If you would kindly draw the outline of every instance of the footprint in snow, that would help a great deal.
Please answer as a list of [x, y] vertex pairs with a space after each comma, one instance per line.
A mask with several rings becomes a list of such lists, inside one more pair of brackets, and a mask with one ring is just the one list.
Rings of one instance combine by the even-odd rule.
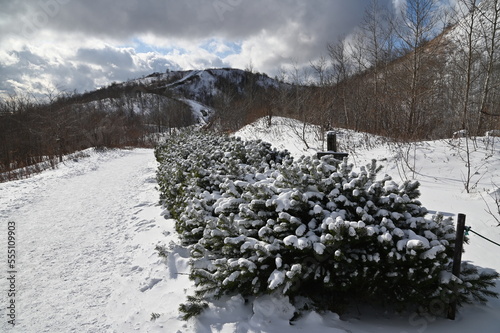
[[162, 279], [153, 278], [144, 286], [140, 288], [141, 293], [142, 292], [145, 292], [146, 290], [151, 289], [158, 283], [162, 281]]

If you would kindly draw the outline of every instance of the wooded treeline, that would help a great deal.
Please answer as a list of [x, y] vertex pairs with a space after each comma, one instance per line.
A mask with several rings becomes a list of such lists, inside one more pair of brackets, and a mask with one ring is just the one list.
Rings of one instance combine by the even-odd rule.
[[129, 84], [124, 86], [113, 84], [108, 87], [90, 93], [80, 94], [62, 94], [55, 96], [51, 93], [47, 93], [47, 100], [39, 103], [33, 98], [17, 96], [0, 102], [0, 173], [41, 163], [53, 165], [62, 160], [64, 155], [90, 147], [99, 149], [132, 146], [152, 146], [150, 133], [166, 131], [168, 128], [188, 126], [194, 123], [191, 109], [187, 105], [169, 97], [151, 93], [142, 86]]
[[234, 97], [234, 92], [224, 92], [218, 98], [218, 110], [234, 110], [224, 124], [227, 130], [237, 129], [240, 124], [234, 124], [233, 118], [242, 121], [265, 115], [270, 118], [274, 115], [286, 116], [322, 126], [326, 129], [340, 127], [382, 135], [400, 140], [436, 139], [450, 137], [457, 131], [464, 130], [471, 135], [483, 135], [486, 131], [500, 128], [500, 73], [498, 29], [500, 10], [500, 0], [459, 0], [457, 10], [444, 12], [437, 0], [409, 0], [393, 15], [379, 5], [378, 0], [372, 0], [364, 16], [363, 23], [354, 34], [330, 44], [326, 47], [326, 55], [311, 63], [308, 69], [291, 68], [283, 69], [277, 80], [290, 83], [278, 85], [265, 92], [263, 97], [246, 91], [246, 96]]
[[249, 68], [245, 71], [232, 69], [155, 73], [145, 78], [121, 84], [114, 83], [107, 87], [90, 92], [56, 95], [49, 92], [44, 103], [20, 95], [0, 102], [0, 173], [44, 161], [61, 159], [63, 155], [89, 147], [116, 147], [149, 145], [149, 134], [196, 123], [191, 109], [184, 99], [195, 100], [215, 110], [208, 126], [217, 131], [233, 132], [261, 117], [266, 117], [270, 124], [273, 116], [289, 117], [320, 126], [323, 132], [337, 126], [380, 135], [401, 141], [448, 138], [458, 131], [472, 135], [483, 135], [487, 130], [500, 130], [500, 49], [499, 36], [500, 0], [457, 0], [459, 5], [454, 12], [443, 12], [437, 0], [407, 0], [395, 15], [379, 5], [378, 0], [371, 0], [362, 23], [353, 34], [326, 46], [325, 54], [305, 69], [298, 66], [281, 69], [274, 80]]

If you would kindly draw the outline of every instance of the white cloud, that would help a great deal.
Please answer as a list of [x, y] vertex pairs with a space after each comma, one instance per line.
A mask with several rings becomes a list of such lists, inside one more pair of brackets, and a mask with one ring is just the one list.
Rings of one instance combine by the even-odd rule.
[[[273, 75], [283, 66], [293, 63], [306, 65], [325, 50], [326, 44], [337, 40], [339, 36], [349, 34], [361, 19], [367, 0], [317, 0], [308, 2], [301, 0], [218, 0], [214, 1], [198, 0], [183, 1], [171, 0], [111, 0], [107, 1], [91, 0], [82, 1], [68, 0], [12, 0], [3, 4], [0, 19], [0, 74], [4, 79], [0, 84], [0, 90], [13, 91], [32, 89], [41, 85], [60, 86], [64, 89], [81, 91], [93, 89], [99, 85], [136, 77], [167, 69], [186, 69], [212, 67], [230, 67], [245, 68], [251, 63], [255, 70]], [[395, 0], [379, 0], [388, 4]]]
[[0, 66], [12, 66], [18, 63], [19, 62], [19, 58], [16, 54], [12, 52], [8, 52], [4, 50], [0, 50]]

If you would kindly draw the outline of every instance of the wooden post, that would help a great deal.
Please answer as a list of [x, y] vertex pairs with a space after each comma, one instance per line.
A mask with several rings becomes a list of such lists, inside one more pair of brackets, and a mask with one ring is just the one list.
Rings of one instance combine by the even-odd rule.
[[346, 157], [348, 156], [348, 153], [342, 152], [337, 152], [337, 147], [336, 132], [334, 131], [328, 131], [326, 141], [327, 139], [327, 151], [325, 152], [319, 152], [318, 151], [317, 156], [319, 159], [324, 156], [328, 155], [332, 156], [336, 159], [341, 161]]
[[[455, 245], [454, 255], [453, 262], [452, 270], [452, 274], [458, 278], [460, 277], [460, 273], [462, 253], [464, 237], [465, 227], [465, 220], [466, 216], [463, 214], [458, 214]], [[448, 319], [455, 320], [455, 318], [457, 303], [455, 299], [450, 304], [448, 315]]]
[[337, 146], [336, 137], [336, 133], [332, 131], [328, 131], [330, 132], [327, 132], [327, 151], [336, 152], [337, 152]]

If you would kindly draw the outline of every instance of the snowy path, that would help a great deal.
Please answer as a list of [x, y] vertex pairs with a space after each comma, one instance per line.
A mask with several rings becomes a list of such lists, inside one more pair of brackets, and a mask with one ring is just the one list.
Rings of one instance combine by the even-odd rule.
[[[155, 175], [157, 165], [152, 150], [138, 149], [130, 151], [114, 150], [103, 153], [87, 152], [90, 156], [76, 161], [69, 161], [55, 170], [48, 170], [32, 178], [0, 184], [0, 332], [38, 333], [43, 332], [124, 333], [135, 332], [200, 333], [235, 333], [323, 332], [384, 333], [419, 332], [432, 333], [479, 332], [498, 333], [498, 319], [500, 315], [500, 299], [491, 299], [487, 305], [465, 306], [459, 313], [456, 321], [432, 317], [417, 318], [410, 314], [399, 316], [369, 311], [340, 320], [336, 314], [307, 313], [291, 327], [280, 313], [288, 303], [279, 299], [260, 298], [258, 307], [239, 296], [224, 298], [213, 303], [199, 318], [185, 322], [180, 319], [178, 307], [193, 290], [193, 283], [187, 277], [189, 257], [186, 249], [175, 245], [178, 241], [172, 222], [163, 218], [158, 202]], [[464, 194], [460, 187], [423, 180], [422, 196], [428, 207], [450, 213], [461, 211], [470, 216], [468, 223], [478, 232], [499, 241], [498, 231], [485, 212], [481, 197]], [[6, 312], [8, 282], [6, 278], [7, 224], [10, 220], [16, 223], [16, 325], [12, 330]], [[471, 244], [466, 246], [464, 260], [472, 260], [475, 264], [500, 270], [497, 246], [471, 236]], [[450, 177], [454, 171], [456, 179], [460, 179], [461, 162], [457, 159], [449, 161], [446, 146], [439, 151], [436, 145], [432, 163], [420, 164], [430, 168], [424, 172]], [[493, 172], [483, 179], [484, 184], [499, 183], [498, 173]], [[168, 259], [162, 259], [155, 250], [156, 245], [166, 245]], [[494, 170], [500, 170], [499, 154], [488, 160]], [[151, 321], [152, 314], [161, 316]], [[370, 151], [365, 154], [370, 157], [375, 153]], [[500, 292], [499, 283], [494, 290]]]
[[[117, 151], [118, 156], [107, 153], [108, 160], [98, 161], [88, 169], [88, 161], [82, 160], [82, 166], [71, 162], [76, 170], [69, 169], [53, 171], [55, 177], [37, 176], [30, 180], [1, 184], [0, 191], [9, 187], [10, 199], [2, 195], [1, 219], [16, 222], [18, 234], [17, 249], [17, 318], [16, 332], [100, 332], [113, 331], [111, 324], [107, 318], [109, 301], [121, 279], [131, 271], [130, 264], [132, 252], [125, 252], [124, 247], [132, 232], [147, 227], [148, 220], [141, 220], [136, 217], [146, 206], [153, 206], [157, 198], [146, 198], [142, 201], [141, 195], [154, 184], [154, 171], [156, 166], [152, 150]], [[1, 327], [7, 323], [3, 314]], [[5, 240], [2, 236], [2, 249]], [[17, 186], [17, 192], [11, 188]]]

